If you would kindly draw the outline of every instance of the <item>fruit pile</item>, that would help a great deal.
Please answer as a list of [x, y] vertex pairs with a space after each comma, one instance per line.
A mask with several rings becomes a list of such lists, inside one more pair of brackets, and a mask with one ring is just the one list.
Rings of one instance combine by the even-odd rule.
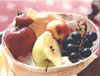
[[[92, 53], [93, 52], [89, 49], [93, 46], [93, 40], [94, 42], [97, 38], [97, 34], [94, 32], [87, 32], [87, 24], [85, 22], [77, 21], [79, 22], [78, 27], [80, 28], [73, 30], [73, 32], [70, 32], [70, 30], [67, 24], [63, 21], [57, 20], [53, 20], [55, 21], [51, 21], [49, 24], [48, 22], [47, 29], [50, 33], [51, 32], [52, 35], [55, 40], [61, 45], [62, 45], [62, 47], [64, 51], [61, 51], [63, 57], [64, 56], [68, 56], [69, 60], [74, 63], [77, 62], [82, 59], [89, 57]], [[80, 30], [84, 29], [84, 32], [82, 35], [81, 32], [83, 32], [83, 31]], [[71, 33], [71, 36], [69, 36], [70, 34]], [[84, 28], [81, 27], [84, 26]]]
[[[93, 46], [93, 42], [97, 39], [97, 35], [96, 33], [91, 31], [87, 32], [87, 26], [88, 26], [85, 22], [81, 22], [83, 23], [85, 28], [82, 28], [80, 24], [77, 26], [79, 27], [78, 29], [70, 28], [66, 22], [65, 20], [61, 20], [57, 19], [55, 21], [55, 19], [51, 21], [46, 25], [45, 32], [43, 32], [37, 39], [36, 37], [36, 33], [30, 26], [29, 28], [30, 24], [32, 24], [36, 22], [31, 18], [26, 15], [21, 13], [22, 12], [18, 12], [18, 16], [15, 17], [15, 23], [16, 21], [15, 28], [11, 31], [10, 31], [6, 34], [4, 38], [5, 40], [6, 45], [16, 59], [21, 56], [25, 57], [26, 55], [27, 57], [28, 53], [32, 53], [32, 57], [36, 65], [39, 66], [45, 67], [52, 66], [58, 66], [62, 65], [62, 58], [64, 56], [68, 57], [69, 60], [73, 63], [78, 62], [78, 61], [88, 57], [92, 54], [91, 47]], [[84, 30], [84, 31], [81, 30], [85, 29]], [[41, 26], [40, 24], [39, 26]], [[82, 33], [83, 32], [85, 33]], [[62, 56], [61, 55], [62, 53]]]

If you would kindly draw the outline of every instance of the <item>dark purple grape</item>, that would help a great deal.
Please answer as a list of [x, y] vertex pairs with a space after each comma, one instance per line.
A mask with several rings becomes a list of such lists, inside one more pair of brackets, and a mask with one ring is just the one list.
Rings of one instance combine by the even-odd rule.
[[76, 45], [80, 45], [80, 41], [73, 41], [73, 44]]
[[72, 33], [72, 39], [76, 41], [80, 41], [81, 39], [81, 34], [77, 31], [73, 32]]
[[62, 46], [64, 49], [66, 45], [70, 43], [73, 43], [73, 39], [70, 37], [68, 37], [63, 41]]
[[89, 37], [86, 37], [84, 38], [83, 47], [86, 47], [91, 48], [93, 44], [94, 43], [87, 38]]
[[80, 55], [84, 58], [86, 58], [90, 56], [92, 52], [91, 51], [89, 48], [84, 48], [80, 53]]
[[96, 40], [97, 38], [97, 34], [94, 32], [88, 32], [88, 36], [87, 34], [88, 39], [92, 42]]
[[82, 49], [83, 48], [77, 48], [79, 49], [75, 52], [80, 53]]
[[80, 55], [76, 52], [71, 52], [73, 53], [70, 53], [68, 57], [71, 62], [73, 63], [77, 62], [81, 59]]
[[70, 43], [66, 45], [64, 50], [67, 51], [68, 55], [69, 54], [72, 52], [77, 51], [77, 49], [80, 47], [71, 43]]

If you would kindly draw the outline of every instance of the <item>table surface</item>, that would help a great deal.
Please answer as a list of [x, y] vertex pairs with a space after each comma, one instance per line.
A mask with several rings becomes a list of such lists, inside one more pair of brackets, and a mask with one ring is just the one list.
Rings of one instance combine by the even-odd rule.
[[[58, 0], [60, 1], [48, 0], [43, 0], [41, 1], [0, 1], [0, 10], [3, 10], [1, 11], [0, 12], [0, 31], [2, 31], [10, 24], [17, 13], [17, 11], [22, 11], [24, 13], [28, 13], [26, 12], [30, 9], [28, 8], [33, 8], [35, 10], [39, 12], [42, 11], [51, 11], [62, 12], [66, 13], [67, 12], [73, 13], [80, 14], [87, 17], [88, 13], [92, 11], [91, 6], [91, 0], [80, 0], [62, 1]], [[92, 63], [84, 70], [80, 73], [79, 72], [78, 76], [100, 76], [100, 56]], [[99, 20], [100, 22], [99, 16], [98, 14], [95, 18], [95, 21], [97, 26], [100, 25]], [[41, 5], [41, 9], [40, 7]]]

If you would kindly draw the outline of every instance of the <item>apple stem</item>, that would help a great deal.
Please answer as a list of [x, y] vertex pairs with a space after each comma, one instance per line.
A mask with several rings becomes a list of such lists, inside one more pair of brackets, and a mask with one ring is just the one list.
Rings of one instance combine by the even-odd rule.
[[23, 12], [18, 11], [17, 14], [18, 16], [23, 14], [21, 13]]
[[46, 67], [45, 72], [47, 72], [49, 64], [49, 60], [47, 58], [46, 62], [47, 60], [47, 64]]

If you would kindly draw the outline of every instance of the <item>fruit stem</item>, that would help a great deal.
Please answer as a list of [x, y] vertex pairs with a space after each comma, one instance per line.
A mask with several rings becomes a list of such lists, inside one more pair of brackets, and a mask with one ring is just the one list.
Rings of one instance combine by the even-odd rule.
[[18, 11], [17, 14], [17, 16], [22, 15], [22, 12]]
[[50, 61], [47, 59], [46, 58], [47, 63], [46, 67], [45, 72], [47, 72], [49, 64]]
[[83, 23], [85, 27], [84, 29], [84, 33], [82, 37], [81, 44], [80, 42], [80, 47], [82, 47], [83, 43], [84, 37], [87, 31], [87, 26], [86, 22]]
[[78, 25], [80, 32], [82, 29], [79, 23]]

